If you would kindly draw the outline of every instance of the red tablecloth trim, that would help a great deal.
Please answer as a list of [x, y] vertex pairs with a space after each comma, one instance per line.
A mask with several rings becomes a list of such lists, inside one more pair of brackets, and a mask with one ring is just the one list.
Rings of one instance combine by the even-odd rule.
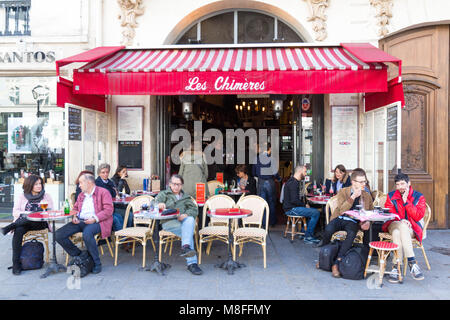
[[[247, 209], [231, 208], [218, 208], [220, 209], [216, 209], [214, 215], [222, 215], [226, 216], [235, 215], [239, 215], [250, 214], [251, 212], [252, 211]], [[230, 210], [234, 210], [232, 211], [230, 213]], [[211, 213], [209, 210], [208, 213]]]

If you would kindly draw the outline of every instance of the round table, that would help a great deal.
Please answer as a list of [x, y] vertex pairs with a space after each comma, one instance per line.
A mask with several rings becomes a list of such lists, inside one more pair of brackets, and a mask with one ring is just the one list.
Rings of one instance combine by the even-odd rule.
[[134, 213], [134, 217], [139, 219], [140, 218], [150, 219], [155, 220], [155, 228], [153, 234], [153, 239], [155, 244], [156, 250], [154, 258], [154, 261], [150, 267], [145, 270], [148, 271], [154, 271], [161, 275], [165, 275], [164, 270], [170, 268], [170, 265], [163, 263], [158, 259], [159, 255], [159, 230], [160, 220], [168, 220], [177, 218], [181, 214], [177, 209], [177, 212], [173, 214], [167, 215], [161, 215], [161, 212], [156, 213], [147, 211], [143, 212], [144, 211], [139, 211]]
[[233, 192], [235, 191], [225, 191], [221, 190], [220, 192], [219, 190], [219, 194], [224, 194], [229, 196], [237, 203], [240, 197], [244, 194], [249, 193], [249, 190], [240, 190]]
[[36, 212], [27, 214], [26, 218], [31, 221], [43, 222], [44, 221], [48, 222], [52, 221], [52, 237], [53, 251], [53, 255], [50, 260], [49, 264], [45, 273], [41, 275], [41, 278], [45, 278], [49, 275], [53, 273], [57, 273], [61, 271], [66, 271], [66, 267], [63, 265], [57, 263], [56, 254], [56, 246], [55, 231], [56, 233], [55, 221], [64, 220], [72, 216], [77, 214], [77, 211], [72, 211], [69, 215], [65, 215], [63, 210], [49, 210], [44, 212]]
[[[329, 201], [330, 197], [328, 196], [307, 196], [307, 201], [313, 204], [320, 205], [322, 209], [323, 217], [325, 217], [326, 213], [325, 211], [327, 202]], [[321, 224], [322, 233], [324, 231], [325, 227], [324, 219], [322, 219]]]
[[372, 242], [372, 222], [384, 222], [395, 219], [398, 215], [390, 213], [388, 214], [380, 213], [370, 210], [363, 210], [363, 215], [362, 213], [358, 211], [351, 210], [349, 211], [344, 212], [344, 214], [362, 222], [368, 221], [370, 222], [369, 237], [369, 242]]
[[[251, 216], [253, 211], [247, 209], [231, 208], [219, 208], [214, 210], [207, 212], [207, 215], [212, 218], [229, 219], [229, 220], [234, 219], [239, 219]], [[227, 261], [215, 265], [215, 267], [221, 268], [228, 271], [228, 274], [234, 274], [234, 269], [244, 267], [246, 265], [233, 260], [231, 249], [233, 245], [233, 239], [231, 231], [231, 221], [229, 221], [228, 226], [228, 240], [229, 238], [227, 249], [228, 257]]]

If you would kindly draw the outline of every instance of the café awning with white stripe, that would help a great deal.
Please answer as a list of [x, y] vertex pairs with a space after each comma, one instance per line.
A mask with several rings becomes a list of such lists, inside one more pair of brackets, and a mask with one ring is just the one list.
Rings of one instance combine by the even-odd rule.
[[388, 92], [387, 62], [394, 63], [400, 66], [401, 61], [368, 44], [343, 44], [332, 46], [301, 44], [232, 45], [226, 47], [219, 45], [173, 46], [149, 49], [136, 49], [121, 47], [104, 47], [96, 48], [76, 56], [57, 61], [57, 72], [59, 76], [59, 68], [71, 62], [87, 62], [83, 66], [73, 71], [73, 94], [120, 95], [170, 95], [209, 94], [315, 94], [371, 92]]

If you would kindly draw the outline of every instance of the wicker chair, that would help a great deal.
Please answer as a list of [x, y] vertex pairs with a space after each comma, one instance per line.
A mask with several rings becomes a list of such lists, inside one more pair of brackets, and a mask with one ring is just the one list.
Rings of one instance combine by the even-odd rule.
[[372, 193], [373, 199], [374, 197], [373, 205], [376, 206], [384, 207], [386, 201], [387, 195], [385, 194], [381, 191], [373, 191]]
[[[132, 256], [134, 256], [136, 242], [140, 242], [143, 248], [143, 253], [142, 268], [145, 268], [146, 250], [146, 244], [147, 240], [151, 240], [152, 245], [154, 250], [156, 251], [155, 245], [152, 237], [155, 225], [154, 220], [150, 219], [134, 219], [134, 227], [126, 227], [129, 216], [130, 210], [137, 211], [141, 209], [142, 204], [149, 204], [153, 199], [153, 197], [147, 195], [143, 195], [135, 198], [128, 204], [125, 215], [124, 224], [124, 228], [115, 232], [115, 261], [114, 265], [117, 266], [118, 252], [118, 248], [120, 244], [129, 243], [133, 243]], [[147, 226], [136, 226], [137, 224], [143, 224]]]
[[[248, 209], [252, 211], [252, 216], [242, 219], [243, 227], [237, 229], [233, 232], [234, 242], [233, 259], [236, 260], [236, 247], [238, 244], [240, 249], [239, 254], [239, 258], [242, 254], [242, 250], [245, 243], [252, 242], [262, 246], [263, 254], [263, 264], [266, 269], [266, 239], [268, 234], [269, 216], [269, 207], [266, 201], [260, 197], [253, 194], [239, 200], [236, 206], [243, 209]], [[265, 222], [265, 228], [262, 228], [263, 216], [266, 211]]]
[[42, 241], [43, 241], [45, 246], [46, 252], [46, 257], [45, 259], [48, 264], [49, 260], [49, 256], [48, 237], [48, 228], [40, 230], [29, 231], [25, 233], [22, 239], [22, 246], [25, 242], [33, 240]]
[[[75, 245], [77, 244], [81, 244], [81, 247], [84, 247], [83, 234], [82, 232], [79, 232], [74, 234], [69, 238]], [[105, 240], [108, 247], [109, 252], [112, 258], [114, 258], [114, 254], [112, 250], [111, 244], [108, 239], [108, 238], [105, 239], [101, 238], [101, 234], [100, 233], [96, 235], [95, 234], [95, 238], [97, 245], [100, 240]], [[66, 257], [65, 265], [67, 266], [69, 261], [69, 255], [67, 252], [65, 253]], [[100, 251], [102, 256], [104, 253], [103, 246], [100, 246]]]
[[215, 194], [215, 191], [218, 186], [223, 188], [225, 186], [222, 183], [217, 180], [212, 180], [207, 182], [207, 186], [209, 191], [209, 195], [211, 196]]
[[[159, 235], [160, 239], [159, 240], [159, 261], [161, 261], [162, 247], [163, 244], [165, 244], [164, 253], [167, 251], [167, 248], [170, 244], [169, 255], [170, 257], [172, 253], [173, 242], [176, 241], [181, 241], [181, 238], [169, 231], [164, 230], [160, 230]], [[194, 232], [195, 240], [194, 242], [197, 250], [198, 252], [198, 216], [195, 221], [195, 230]], [[198, 206], [196, 201], [192, 196], [191, 198], [192, 200], [196, 206], [198, 212]]]
[[[412, 239], [413, 248], [420, 248], [422, 251], [428, 270], [432, 270], [428, 260], [423, 244], [421, 243], [413, 236]], [[427, 238], [426, 237], [426, 233], [431, 217], [431, 209], [428, 204], [426, 204], [427, 208], [423, 219], [425, 224], [424, 223], [423, 234], [423, 239]], [[393, 239], [391, 234], [389, 233], [381, 232], [380, 234], [379, 232], [380, 241], [387, 241], [392, 242]], [[404, 256], [404, 274], [406, 274], [406, 268], [407, 258], [408, 257]]]
[[208, 199], [205, 203], [203, 208], [202, 219], [202, 227], [199, 233], [199, 244], [198, 249], [199, 258], [198, 260], [201, 265], [202, 247], [202, 243], [208, 243], [206, 253], [209, 255], [212, 243], [214, 240], [218, 240], [224, 242], [228, 244], [228, 219], [223, 219], [211, 218], [209, 225], [205, 227], [206, 215], [207, 211], [211, 209], [224, 208], [232, 208], [236, 205], [233, 199], [226, 195], [214, 195]]
[[[330, 223], [330, 218], [332, 214], [337, 207], [337, 196], [332, 196], [334, 197], [330, 198], [326, 205], [325, 214], [326, 220], [326, 224]], [[331, 241], [335, 240], [339, 240], [341, 241], [345, 240], [347, 234], [346, 231], [337, 231], [332, 235], [331, 240]], [[354, 241], [356, 243], [362, 243], [364, 234], [361, 230], [358, 230], [357, 234]]]

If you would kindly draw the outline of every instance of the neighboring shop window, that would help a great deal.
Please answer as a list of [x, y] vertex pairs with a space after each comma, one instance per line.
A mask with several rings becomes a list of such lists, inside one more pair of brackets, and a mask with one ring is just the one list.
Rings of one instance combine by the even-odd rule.
[[31, 4], [31, 0], [17, 1], [0, 1], [0, 36], [18, 36], [31, 35], [30, 24], [30, 19], [29, 15]]
[[285, 23], [279, 20], [277, 17], [253, 11], [248, 11], [234, 10], [206, 18], [198, 21], [185, 32], [177, 42], [177, 44], [222, 44], [255, 43], [288, 42], [304, 42], [300, 36], [290, 27]]

